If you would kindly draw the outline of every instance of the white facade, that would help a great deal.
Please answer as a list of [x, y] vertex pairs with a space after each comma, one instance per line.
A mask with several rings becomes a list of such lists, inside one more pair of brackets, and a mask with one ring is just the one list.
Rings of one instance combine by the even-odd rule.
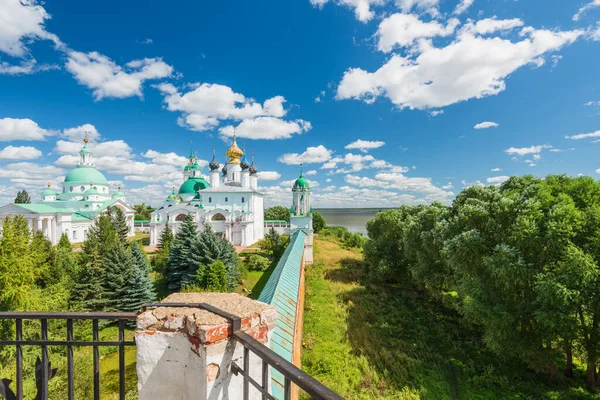
[[292, 190], [293, 196], [293, 203], [290, 209], [290, 235], [294, 234], [294, 232], [301, 229], [306, 232], [304, 255], [304, 260], [306, 265], [311, 265], [313, 262], [313, 236], [312, 209], [310, 200], [311, 192], [309, 182], [303, 177], [301, 172], [300, 176], [295, 182]]
[[97, 170], [92, 162], [92, 152], [87, 148], [87, 138], [83, 147], [80, 152], [80, 160], [76, 167], [67, 173], [63, 182], [61, 194], [49, 187], [41, 193], [41, 201], [29, 204], [10, 204], [0, 207], [0, 223], [5, 217], [21, 215], [27, 220], [29, 227], [32, 231], [42, 231], [47, 238], [54, 244], [58, 243], [62, 234], [66, 234], [72, 243], [82, 242], [87, 238], [87, 234], [95, 218], [110, 207], [119, 207], [124, 213], [130, 230], [129, 235], [134, 236], [134, 210], [126, 201], [124, 194], [119, 190], [111, 195], [107, 181], [103, 174]]
[[233, 144], [226, 153], [230, 159], [220, 174], [220, 167], [214, 155], [210, 165], [209, 182], [202, 175], [196, 159], [192, 155], [184, 171], [184, 181], [177, 193], [173, 192], [152, 215], [150, 226], [150, 245], [157, 245], [160, 237], [167, 224], [176, 234], [186, 214], [192, 215], [200, 231], [204, 231], [205, 227], [209, 225], [216, 232], [236, 246], [250, 246], [264, 237], [264, 194], [258, 191], [258, 184], [255, 166], [246, 164], [243, 152], [237, 146], [235, 136]]

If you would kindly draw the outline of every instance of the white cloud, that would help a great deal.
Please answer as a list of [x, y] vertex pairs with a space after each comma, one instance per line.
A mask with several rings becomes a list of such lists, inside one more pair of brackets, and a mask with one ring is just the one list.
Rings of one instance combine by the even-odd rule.
[[444, 110], [432, 110], [428, 112], [430, 113], [429, 114], [434, 117], [435, 117], [444, 113]]
[[[20, 162], [4, 165], [0, 170], [0, 178], [10, 179], [12, 181], [16, 179], [41, 180], [45, 182], [51, 179], [55, 180], [65, 172], [62, 168], [58, 168], [53, 166], [43, 166], [38, 164], [27, 162]], [[32, 176], [32, 171], [35, 171], [35, 176]], [[24, 181], [20, 181], [21, 184]]]
[[485, 129], [493, 127], [498, 127], [499, 125], [499, 124], [495, 122], [486, 121], [476, 124], [474, 127], [474, 129]]
[[368, 150], [377, 148], [381, 147], [385, 145], [385, 142], [381, 141], [367, 141], [359, 139], [345, 146], [345, 149], [358, 149], [364, 152], [367, 152]]
[[584, 102], [584, 106], [600, 107], [600, 101], [589, 101], [585, 103]]
[[536, 145], [531, 147], [519, 148], [511, 147], [504, 151], [508, 154], [515, 154], [521, 156], [527, 155], [530, 154], [539, 154], [542, 150], [543, 149], [549, 149], [553, 147], [549, 145]]
[[486, 179], [486, 182], [490, 184], [498, 184], [502, 183], [510, 178], [509, 176], [497, 176], [495, 177], [490, 177]]
[[29, 160], [38, 158], [42, 156], [42, 152], [33, 147], [27, 146], [22, 146], [16, 147], [12, 146], [8, 146], [1, 150], [0, 151], [0, 160]]
[[333, 152], [322, 145], [314, 147], [308, 147], [305, 152], [300, 154], [296, 153], [288, 153], [284, 154], [278, 158], [278, 161], [290, 165], [298, 165], [302, 163], [317, 163], [324, 162], [330, 159]]
[[592, 1], [586, 4], [579, 8], [575, 15], [572, 17], [573, 21], [578, 21], [583, 14], [589, 10], [594, 8], [596, 7], [600, 7], [600, 0], [592, 0]]
[[306, 172], [303, 174], [307, 176], [312, 176], [317, 174], [318, 172], [315, 170], [310, 170]]
[[[161, 165], [171, 165], [177, 167], [182, 167], [186, 165], [188, 161], [187, 157], [180, 156], [173, 152], [165, 153], [161, 153], [154, 150], [148, 150], [143, 155], [143, 157], [151, 159], [153, 163]], [[201, 165], [206, 165], [207, 163], [205, 160]], [[204, 161], [199, 159], [199, 164], [201, 164], [200, 161]]]
[[[282, 119], [273, 117], [256, 117], [258, 118], [244, 120], [239, 124], [235, 130], [236, 135], [241, 138], [254, 139], [264, 139], [271, 140], [291, 138], [295, 134], [301, 134], [313, 128], [310, 122], [299, 119], [292, 121], [286, 121]], [[233, 126], [227, 126], [220, 129], [220, 133], [224, 136], [233, 137]]]
[[[295, 183], [296, 179], [291, 179], [293, 180], [288, 180], [280, 182], [280, 186], [285, 188], [289, 188], [293, 187], [294, 183]], [[311, 189], [313, 189], [320, 186], [319, 182], [311, 180], [308, 180]]]
[[440, 0], [396, 0], [397, 7], [400, 7], [402, 11], [406, 13], [410, 11], [414, 8], [429, 12], [430, 14], [434, 16], [438, 14], [437, 7]]
[[454, 11], [454, 14], [459, 15], [463, 13], [473, 4], [474, 0], [461, 0], [459, 4], [456, 7]]
[[95, 126], [88, 123], [80, 126], [63, 130], [62, 136], [67, 138], [71, 141], [76, 142], [81, 142], [86, 136], [90, 141], [95, 141], [100, 139], [100, 135]]
[[281, 176], [281, 174], [275, 171], [259, 171], [257, 174], [259, 180], [266, 181], [278, 180]]
[[35, 0], [4, 0], [0, 2], [0, 51], [4, 52], [11, 56], [18, 57], [24, 57], [28, 52], [27, 45], [34, 39], [51, 40], [58, 46], [60, 42], [56, 36], [46, 31], [44, 25], [46, 20], [51, 18], [44, 8]]
[[431, 178], [417, 177], [408, 177], [400, 173], [377, 173], [374, 178], [362, 177], [350, 174], [345, 176], [346, 182], [355, 186], [362, 187], [376, 187], [386, 189], [393, 189], [413, 193], [417, 193], [423, 196], [425, 201], [445, 201], [454, 195], [453, 193], [437, 187], [431, 183]]
[[378, 39], [378, 49], [383, 52], [391, 52], [396, 46], [403, 47], [410, 46], [419, 39], [426, 38], [431, 38], [439, 36], [443, 37], [451, 35], [455, 30], [459, 23], [458, 19], [453, 18], [449, 20], [445, 26], [436, 21], [426, 22], [421, 21], [417, 15], [410, 14], [396, 13], [384, 19], [380, 24], [377, 33]]
[[0, 62], [0, 75], [25, 75], [34, 73], [40, 71], [45, 71], [60, 68], [56, 65], [42, 64], [37, 64], [35, 59], [32, 58], [28, 60], [22, 61], [17, 65], [4, 62]]
[[454, 186], [452, 182], [448, 182], [447, 184], [441, 187], [444, 190], [452, 189]]
[[600, 137], [600, 130], [597, 131], [589, 133], [572, 135], [573, 136], [565, 136], [565, 138], [575, 140], [579, 140], [583, 139]]
[[146, 58], [129, 62], [123, 67], [117, 64], [108, 57], [97, 52], [86, 53], [74, 51], [69, 51], [66, 66], [67, 70], [72, 73], [75, 79], [81, 84], [93, 90], [96, 101], [105, 98], [123, 98], [135, 96], [142, 97], [142, 86], [145, 81], [169, 77], [173, 72], [173, 68], [158, 58]]
[[[95, 143], [89, 148], [94, 154], [95, 159], [106, 156], [113, 157], [121, 157], [130, 158], [132, 149], [124, 140], [116, 140], [110, 141]], [[78, 153], [82, 146], [81, 142], [73, 142], [61, 140], [57, 140], [54, 151], [60, 154], [74, 155]]]
[[491, 171], [494, 172], [498, 172], [503, 170], [500, 168], [492, 168]]
[[541, 155], [539, 154], [534, 154], [533, 156], [533, 160], [539, 160], [541, 159]]
[[[371, 5], [379, 5], [383, 4], [386, 0], [333, 0], [339, 5], [345, 6], [354, 10], [357, 19], [362, 22], [367, 22], [373, 18], [375, 14], [371, 9]], [[330, 0], [310, 0], [311, 4], [316, 7], [322, 8]]]
[[497, 94], [503, 91], [506, 85], [505, 80], [511, 73], [526, 65], [541, 65], [544, 55], [571, 43], [584, 34], [584, 30], [565, 31], [537, 30], [526, 26], [520, 32], [520, 40], [515, 42], [499, 37], [483, 37], [467, 30], [461, 31], [453, 42], [444, 47], [435, 47], [431, 42], [421, 41], [417, 50], [406, 56], [396, 54], [390, 57], [386, 63], [375, 72], [369, 72], [360, 68], [351, 68], [346, 71], [337, 89], [336, 99], [355, 99], [371, 103], [381, 96], [385, 96], [400, 109], [404, 108], [417, 109], [438, 108], [475, 98], [481, 98]]
[[477, 34], [482, 35], [488, 35], [495, 32], [500, 31], [505, 31], [520, 27], [524, 25], [524, 22], [520, 19], [516, 18], [512, 19], [499, 20], [495, 17], [491, 18], [487, 18], [480, 20], [473, 24], [472, 22], [465, 25], [463, 31]]
[[45, 140], [47, 136], [51, 136], [55, 134], [55, 132], [41, 128], [37, 123], [30, 119], [24, 118], [25, 119], [11, 118], [0, 119], [0, 141], [4, 141], [23, 140], [28, 141]]

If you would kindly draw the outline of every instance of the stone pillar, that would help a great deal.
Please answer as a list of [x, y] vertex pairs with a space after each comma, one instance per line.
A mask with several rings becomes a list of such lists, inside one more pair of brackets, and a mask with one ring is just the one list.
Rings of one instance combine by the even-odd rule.
[[38, 217], [37, 222], [37, 230], [40, 231], [42, 230], [42, 218], [40, 217]]
[[[213, 399], [241, 399], [243, 391], [243, 377], [232, 373], [232, 362], [243, 368], [243, 346], [231, 338], [232, 328], [228, 320], [210, 312], [196, 308], [169, 307], [165, 306], [144, 312], [138, 316], [136, 333], [138, 388], [139, 400], [160, 399], [187, 400], [196, 399], [204, 400]], [[270, 337], [275, 326], [276, 310], [271, 306], [234, 293], [176, 293], [167, 297], [162, 303], [206, 303], [241, 318], [241, 330], [268, 346]], [[262, 360], [250, 351], [250, 375], [258, 382], [262, 382]], [[250, 384], [249, 399], [262, 399], [260, 393]]]
[[51, 221], [51, 227], [50, 229], [51, 239], [50, 239], [53, 244], [56, 244], [58, 241], [56, 230], [56, 218], [52, 218]]

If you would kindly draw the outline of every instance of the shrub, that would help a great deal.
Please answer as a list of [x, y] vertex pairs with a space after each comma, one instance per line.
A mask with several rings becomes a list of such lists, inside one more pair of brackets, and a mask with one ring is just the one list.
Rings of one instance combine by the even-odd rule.
[[249, 271], [265, 271], [270, 266], [271, 262], [268, 258], [255, 254], [247, 256], [245, 264]]

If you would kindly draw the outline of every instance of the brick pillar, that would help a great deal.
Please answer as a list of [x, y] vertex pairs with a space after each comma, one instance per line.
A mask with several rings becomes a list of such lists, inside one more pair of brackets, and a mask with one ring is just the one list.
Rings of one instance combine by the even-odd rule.
[[[234, 375], [231, 371], [231, 364], [234, 360], [243, 369], [243, 346], [231, 338], [232, 330], [231, 325], [226, 319], [202, 309], [170, 307], [166, 306], [146, 311], [138, 316], [136, 333], [138, 388], [140, 400], [153, 399], [171, 399], [176, 400], [238, 398], [242, 398], [243, 379], [241, 375]], [[205, 303], [242, 318], [242, 330], [267, 346], [272, 332], [275, 326], [276, 312], [273, 307], [234, 293], [176, 293], [167, 297], [162, 303]], [[261, 382], [262, 360], [250, 352], [250, 374], [257, 382]], [[250, 385], [250, 399], [261, 399], [260, 393]]]

